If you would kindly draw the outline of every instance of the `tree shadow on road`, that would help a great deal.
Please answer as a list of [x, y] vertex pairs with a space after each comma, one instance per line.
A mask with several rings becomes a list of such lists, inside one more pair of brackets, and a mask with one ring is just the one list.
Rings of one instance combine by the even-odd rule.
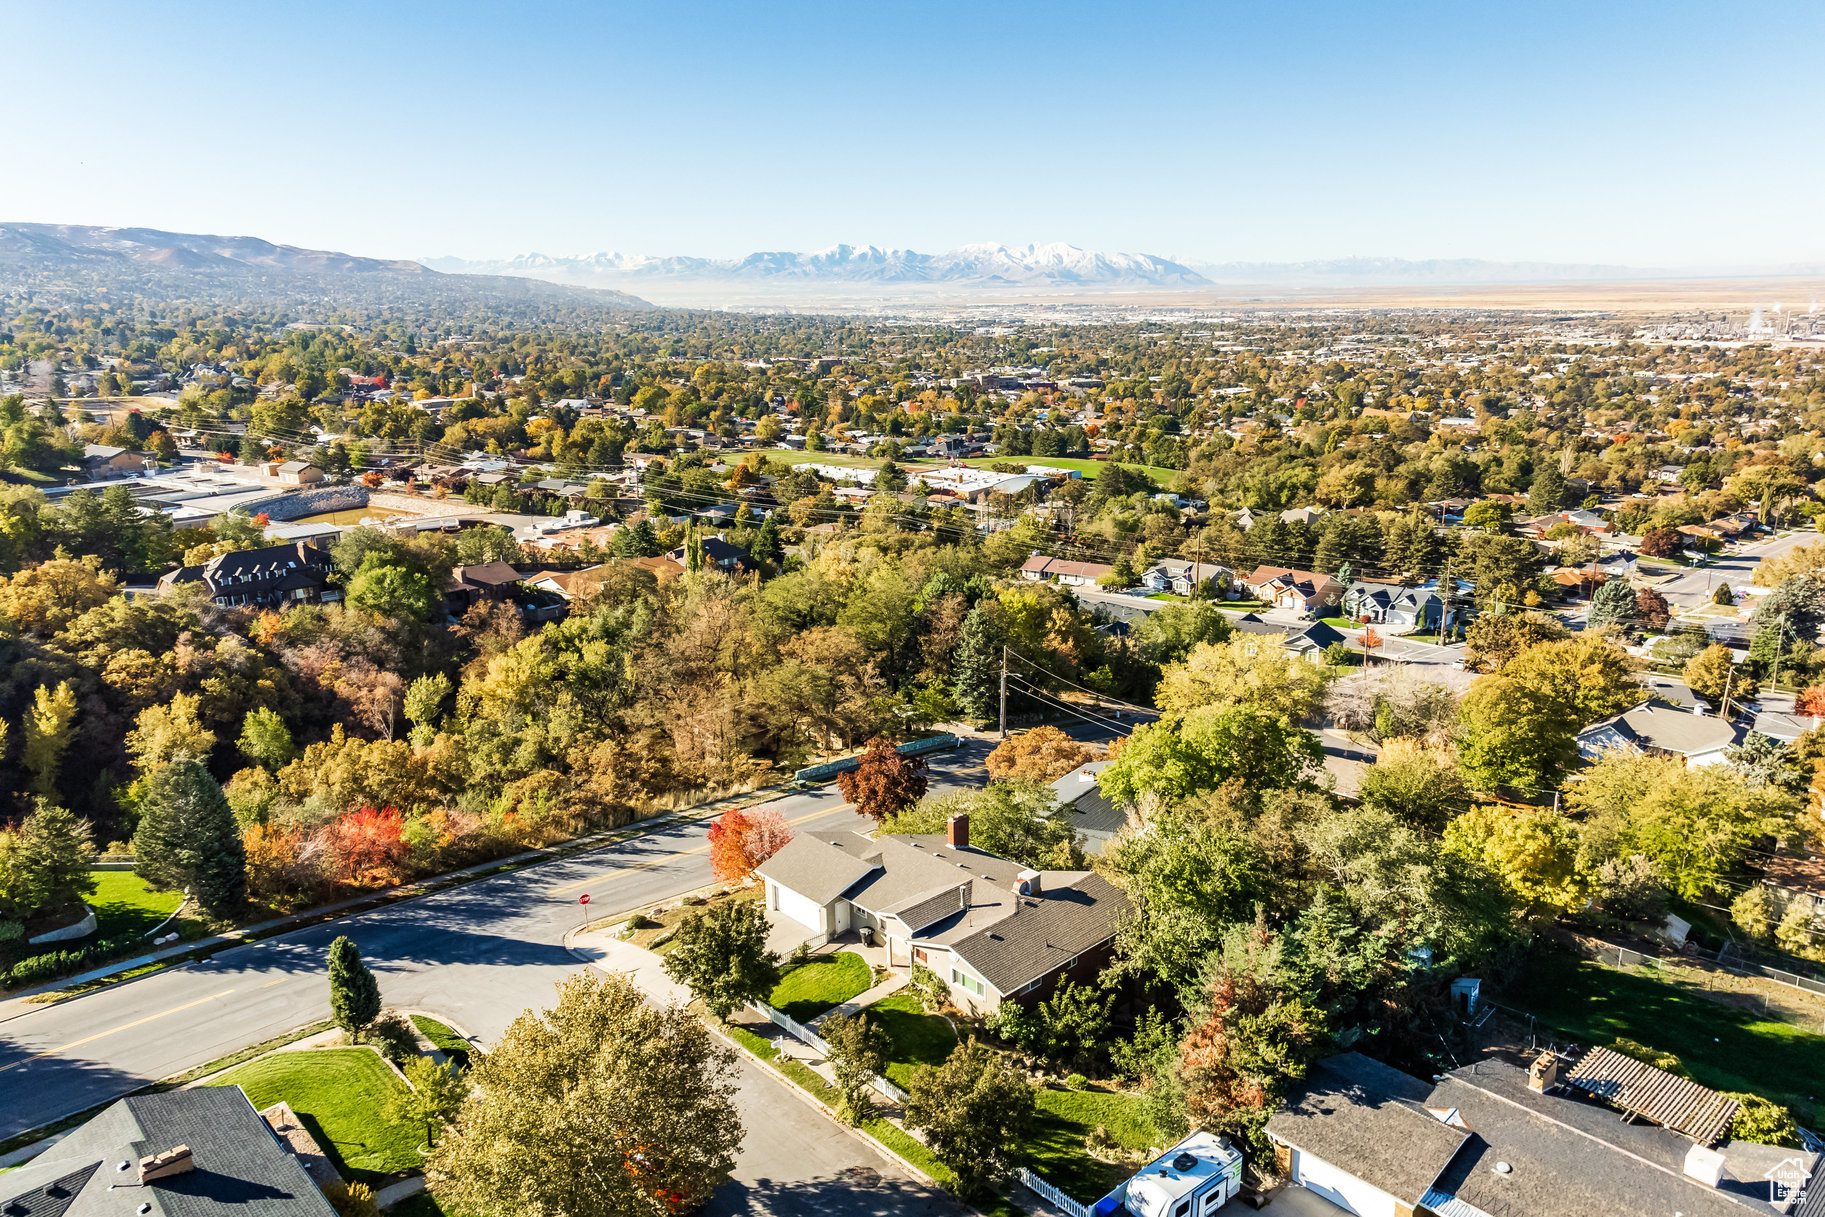
[[804, 1181], [730, 1180], [717, 1190], [700, 1212], [704, 1217], [936, 1217], [964, 1217], [968, 1210], [945, 1192], [906, 1180], [891, 1178], [869, 1168], [852, 1168], [834, 1177]]

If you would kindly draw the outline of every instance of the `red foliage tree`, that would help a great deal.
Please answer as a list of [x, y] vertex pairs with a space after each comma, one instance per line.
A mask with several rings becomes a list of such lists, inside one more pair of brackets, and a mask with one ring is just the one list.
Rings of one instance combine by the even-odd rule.
[[1636, 595], [1636, 612], [1641, 621], [1654, 630], [1664, 629], [1671, 617], [1671, 608], [1665, 597], [1653, 588], [1641, 588]]
[[783, 816], [775, 810], [752, 810], [735, 807], [729, 809], [712, 824], [708, 834], [713, 871], [718, 879], [727, 882], [746, 882], [757, 867], [791, 839], [791, 832]]
[[1816, 718], [1825, 716], [1825, 686], [1813, 686], [1802, 690], [1795, 698], [1795, 714]]
[[365, 807], [342, 816], [322, 829], [321, 840], [329, 854], [332, 873], [338, 882], [357, 887], [391, 886], [402, 881], [402, 867], [409, 847], [403, 839], [404, 816], [395, 808], [376, 809]]
[[1677, 556], [1684, 547], [1684, 536], [1673, 528], [1660, 527], [1647, 530], [1642, 536], [1640, 552], [1646, 556], [1658, 558], [1669, 558]]
[[926, 764], [923, 759], [906, 757], [888, 740], [876, 736], [868, 741], [855, 770], [838, 776], [838, 787], [844, 798], [855, 805], [858, 813], [872, 818], [878, 823], [895, 813], [918, 802], [927, 790]]

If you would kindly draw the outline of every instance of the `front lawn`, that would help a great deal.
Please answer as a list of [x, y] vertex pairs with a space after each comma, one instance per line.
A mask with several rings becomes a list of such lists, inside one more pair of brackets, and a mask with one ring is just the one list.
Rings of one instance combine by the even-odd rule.
[[380, 1113], [388, 1098], [406, 1087], [378, 1055], [367, 1048], [335, 1048], [274, 1053], [239, 1066], [208, 1084], [241, 1086], [257, 1109], [282, 1101], [288, 1102], [345, 1179], [378, 1185], [378, 1180], [423, 1165], [417, 1147], [424, 1141], [424, 1129], [418, 1125], [388, 1121]]
[[[96, 883], [95, 893], [87, 902], [94, 909], [97, 921], [95, 941], [142, 936], [151, 932], [179, 907], [184, 898], [182, 892], [152, 891], [143, 879], [131, 871], [107, 870], [90, 872]], [[185, 938], [200, 936], [205, 928], [190, 916], [184, 916], [168, 927], [167, 932], [175, 931]]]
[[410, 1016], [415, 1027], [431, 1044], [444, 1053], [446, 1059], [458, 1069], [466, 1070], [470, 1064], [471, 1050], [469, 1043], [444, 1023], [427, 1016], [414, 1014]]
[[813, 957], [803, 964], [787, 971], [767, 1000], [770, 1005], [801, 1023], [805, 1023], [867, 990], [872, 982], [872, 972], [864, 959], [854, 952], [840, 951], [832, 954]]
[[1609, 968], [1558, 950], [1541, 950], [1532, 960], [1525, 983], [1510, 990], [1505, 1001], [1590, 1045], [1609, 1045], [1619, 1036], [1677, 1055], [1695, 1080], [1714, 1089], [1752, 1092], [1794, 1108], [1803, 1124], [1815, 1119], [1816, 1078], [1825, 1077], [1825, 1035], [1762, 1016], [1754, 1011], [1716, 1001], [1643, 973]]
[[1085, 1147], [1086, 1139], [1097, 1126], [1103, 1127], [1114, 1142], [1129, 1150], [1145, 1150], [1154, 1143], [1153, 1128], [1144, 1111], [1142, 1097], [1099, 1089], [1074, 1090], [1047, 1088], [1036, 1091], [1038, 1118], [1026, 1151], [1029, 1167], [1075, 1198], [1091, 1205], [1133, 1172], [1130, 1168], [1104, 1163], [1090, 1156]]
[[886, 1072], [888, 1079], [903, 1089], [910, 1088], [912, 1074], [919, 1065], [939, 1065], [947, 1059], [958, 1043], [958, 1037], [948, 1020], [938, 1015], [925, 1013], [915, 993], [903, 989], [866, 1008], [866, 1012], [886, 1033], [891, 1043], [890, 1057]]

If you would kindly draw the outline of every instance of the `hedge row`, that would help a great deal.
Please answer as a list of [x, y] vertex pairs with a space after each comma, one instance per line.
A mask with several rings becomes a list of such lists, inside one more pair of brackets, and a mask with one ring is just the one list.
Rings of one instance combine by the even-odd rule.
[[18, 960], [4, 975], [5, 985], [15, 988], [43, 983], [91, 966], [98, 966], [144, 947], [144, 939], [133, 937], [98, 941], [76, 949], [52, 951]]

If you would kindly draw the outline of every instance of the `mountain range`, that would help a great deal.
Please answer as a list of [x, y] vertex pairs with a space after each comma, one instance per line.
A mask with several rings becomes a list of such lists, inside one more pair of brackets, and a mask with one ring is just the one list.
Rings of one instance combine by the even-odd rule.
[[813, 252], [766, 251], [728, 260], [683, 256], [657, 257], [606, 252], [562, 258], [533, 253], [499, 261], [475, 262], [452, 257], [423, 259], [425, 266], [450, 272], [521, 276], [583, 285], [673, 283], [769, 286], [779, 289], [849, 287], [937, 287], [983, 289], [1094, 289], [1196, 287], [1207, 280], [1182, 264], [1152, 255], [1088, 251], [1065, 243], [1033, 244], [1017, 248], [992, 243], [968, 245], [940, 253], [840, 244]]
[[39, 296], [85, 298], [99, 291], [140, 292], [169, 300], [203, 303], [258, 302], [290, 309], [409, 309], [416, 306], [481, 313], [494, 308], [522, 315], [557, 309], [651, 309], [653, 305], [624, 293], [548, 283], [525, 277], [441, 273], [409, 260], [386, 260], [278, 244], [252, 237], [178, 233], [153, 229], [0, 222], [0, 291], [28, 290]]

